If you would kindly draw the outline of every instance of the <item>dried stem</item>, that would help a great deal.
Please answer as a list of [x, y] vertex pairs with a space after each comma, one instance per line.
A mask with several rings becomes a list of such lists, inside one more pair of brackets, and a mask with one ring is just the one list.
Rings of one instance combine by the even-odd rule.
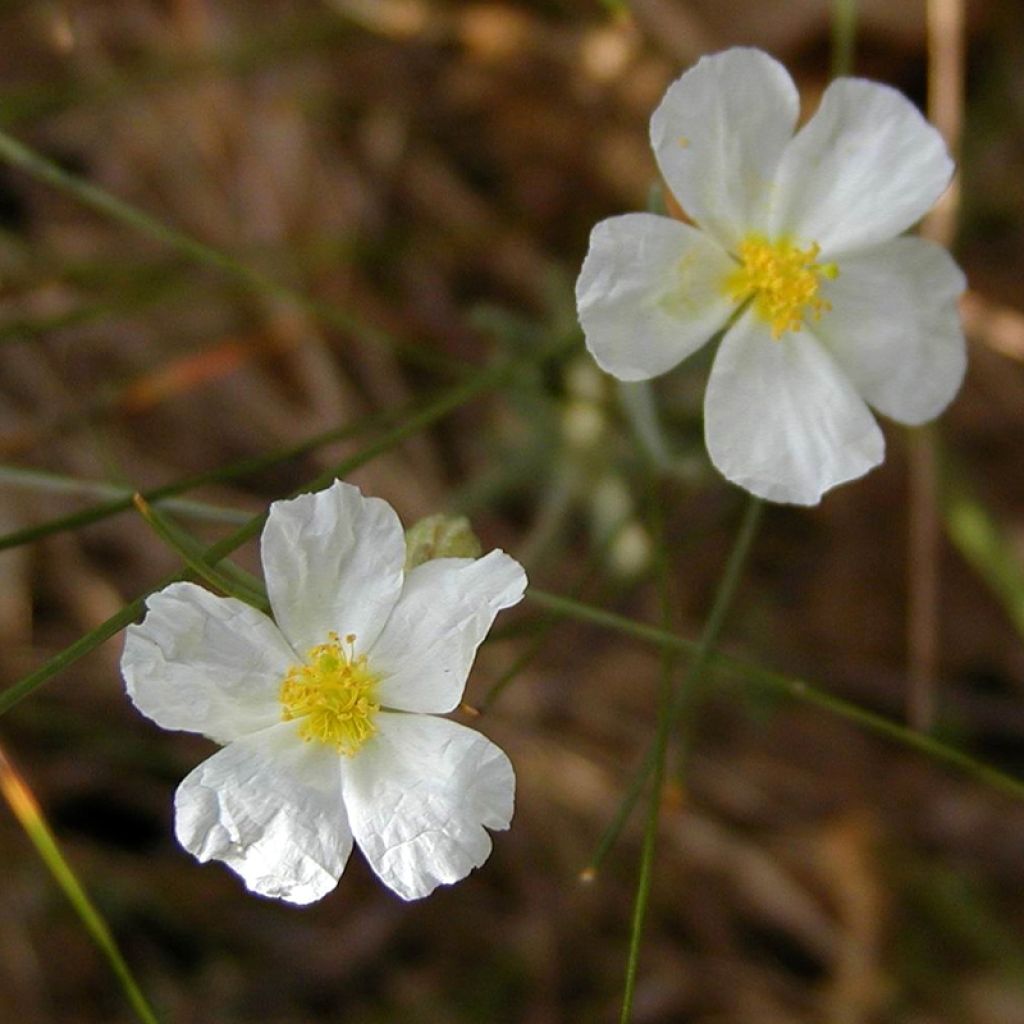
[[[938, 472], [934, 438], [929, 430], [913, 432], [909, 451], [910, 497], [908, 559], [908, 672], [907, 719], [913, 728], [929, 731], [935, 721], [938, 636], [940, 525], [938, 509]], [[929, 92], [928, 103], [930, 117], [943, 135], [955, 159], [958, 150], [962, 123], [964, 60], [962, 0], [928, 0]], [[956, 178], [922, 226], [923, 236], [949, 247], [954, 239], [958, 200], [958, 185]]]

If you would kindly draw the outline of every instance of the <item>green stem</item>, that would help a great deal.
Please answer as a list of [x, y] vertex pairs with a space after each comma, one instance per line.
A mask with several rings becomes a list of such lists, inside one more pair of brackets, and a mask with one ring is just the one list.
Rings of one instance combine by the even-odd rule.
[[831, 43], [832, 47], [831, 78], [853, 74], [855, 62], [855, 52], [857, 29], [857, 0], [832, 0], [831, 19]]
[[178, 555], [195, 576], [222, 593], [236, 598], [265, 613], [269, 613], [270, 605], [263, 582], [226, 559], [221, 559], [216, 568], [205, 561], [205, 552], [200, 541], [182, 529], [143, 499], [141, 495], [136, 494], [134, 504], [139, 513], [160, 539]]
[[[662, 714], [653, 749], [654, 759], [649, 807], [645, 827], [636, 894], [633, 913], [620, 1024], [629, 1024], [632, 1014], [642, 937], [653, 879], [654, 858], [660, 815], [667, 745], [671, 715], [667, 712]], [[666, 706], [670, 701], [670, 668], [665, 674]], [[662, 722], [668, 723], [662, 729]]]
[[67, 171], [0, 130], [0, 159], [38, 180], [71, 196], [85, 206], [150, 238], [198, 263], [204, 264], [230, 276], [250, 290], [289, 302], [312, 313], [335, 328], [358, 335], [375, 344], [390, 348], [429, 368], [447, 371], [465, 371], [465, 364], [429, 349], [409, 344], [365, 323], [335, 307], [304, 295], [275, 281], [231, 256], [163, 223], [155, 218]]
[[[901, 746], [914, 750], [961, 771], [974, 779], [1016, 799], [1024, 800], [1024, 782], [932, 736], [918, 733], [893, 720], [838, 697], [802, 679], [767, 669], [728, 655], [716, 653], [710, 657], [711, 667], [775, 694], [815, 706], [856, 724]], [[578, 601], [530, 587], [526, 596], [535, 603], [556, 613], [618, 632], [659, 647], [668, 646], [692, 655], [697, 649], [698, 643], [660, 629]]]
[[[100, 508], [106, 510], [112, 506], [119, 510], [130, 508], [134, 493], [131, 488], [105, 481], [85, 480], [55, 473], [0, 464], [0, 484], [18, 487], [37, 492], [46, 492], [95, 498], [108, 499]], [[182, 499], [168, 498], [160, 503], [168, 511], [199, 520], [214, 522], [240, 523], [248, 520], [248, 513], [203, 502]], [[9, 539], [18, 535], [13, 533], [0, 538], [0, 550], [18, 543], [9, 543]], [[163, 488], [165, 494], [170, 492]]]
[[544, 617], [527, 646], [499, 678], [491, 685], [480, 704], [479, 710], [483, 713], [492, 709], [495, 703], [505, 690], [536, 657], [542, 649], [552, 629], [558, 621], [558, 616], [550, 615]]
[[[559, 615], [552, 613], [542, 617], [531, 637], [528, 645], [501, 676], [491, 685], [480, 704], [479, 711], [488, 712], [505, 690], [537, 656], [560, 619]], [[580, 573], [569, 589], [570, 595], [574, 598], [578, 597], [593, 577], [599, 561], [604, 557], [621, 532], [624, 526], [632, 520], [628, 517], [609, 531], [607, 536], [590, 553]], [[603, 587], [599, 592], [599, 597], [606, 592]], [[497, 639], [496, 634], [492, 631], [490, 638]]]
[[[386, 422], [399, 417], [393, 412], [365, 417], [358, 422], [330, 429], [279, 451], [252, 457], [142, 492], [142, 497], [151, 504], [165, 503], [172, 496], [211, 483], [220, 483], [260, 473], [279, 464], [305, 455], [327, 444], [354, 436], [378, 422]], [[76, 529], [130, 509], [132, 505], [134, 492], [129, 488], [113, 485], [78, 482], [83, 487], [108, 487], [122, 496], [77, 512], [0, 536], [0, 551], [35, 541], [53, 534]], [[10, 474], [15, 482], [30, 486], [30, 480], [59, 480], [64, 478], [0, 465], [0, 483]]]
[[[652, 888], [655, 852], [662, 801], [662, 790], [668, 741], [674, 719], [672, 677], [678, 652], [663, 646], [661, 654], [661, 687], [658, 723], [653, 746], [653, 770], [632, 919], [620, 1020], [620, 1024], [629, 1024], [632, 1016], [643, 931]], [[658, 581], [662, 626], [667, 631], [671, 621], [669, 590], [669, 564], [666, 549], [663, 511], [656, 499], [652, 513], [652, 532], [659, 542]]]
[[[518, 364], [515, 360], [499, 364], [482, 372], [473, 380], [448, 390], [433, 403], [359, 452], [326, 471], [300, 491], [314, 490], [327, 486], [336, 477], [342, 477], [387, 451], [482, 393], [500, 385]], [[0, 716], [52, 678], [134, 621], [143, 612], [145, 595], [131, 602], [95, 629], [61, 651], [39, 668], [0, 693]], [[262, 513], [205, 551], [202, 559], [212, 566], [260, 532], [266, 517]], [[160, 582], [154, 590], [186, 577], [181, 574], [176, 574]]]
[[682, 684], [677, 693], [674, 711], [675, 720], [681, 723], [682, 740], [684, 753], [691, 743], [694, 720], [693, 710], [705, 692], [702, 680], [703, 670], [716, 644], [737, 589], [754, 540], [757, 534], [764, 505], [763, 500], [750, 494], [738, 533], [716, 592], [711, 610], [695, 654], [689, 665]]
[[[117, 287], [117, 301], [108, 300], [82, 305], [69, 311], [46, 316], [9, 319], [0, 324], [0, 346], [30, 341], [66, 328], [88, 324], [108, 319], [116, 313], [122, 315], [127, 311], [140, 311], [166, 297], [178, 284], [168, 273], [142, 273], [140, 281], [129, 282], [119, 281]], [[71, 277], [66, 266], [60, 269], [61, 275]], [[48, 271], [41, 268], [43, 275]], [[13, 282], [6, 281], [9, 287]]]
[[[751, 494], [748, 501], [736, 540], [717, 588], [711, 610], [684, 677], [676, 693], [672, 711], [673, 721], [677, 721], [694, 706], [699, 696], [698, 684], [716, 643], [739, 582], [743, 567], [756, 534], [764, 502]], [[640, 768], [629, 785], [612, 819], [599, 841], [589, 865], [590, 870], [597, 870], [620, 835], [655, 767], [657, 752], [653, 744], [648, 750]]]

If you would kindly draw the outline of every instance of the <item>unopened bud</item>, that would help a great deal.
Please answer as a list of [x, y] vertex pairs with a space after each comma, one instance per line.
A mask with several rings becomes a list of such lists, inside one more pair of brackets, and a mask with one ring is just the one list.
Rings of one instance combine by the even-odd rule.
[[473, 531], [467, 518], [463, 516], [450, 516], [443, 514], [436, 514], [421, 519], [405, 532], [406, 554], [405, 567], [406, 571], [433, 559], [447, 557], [459, 557], [478, 558], [482, 552], [482, 546]]

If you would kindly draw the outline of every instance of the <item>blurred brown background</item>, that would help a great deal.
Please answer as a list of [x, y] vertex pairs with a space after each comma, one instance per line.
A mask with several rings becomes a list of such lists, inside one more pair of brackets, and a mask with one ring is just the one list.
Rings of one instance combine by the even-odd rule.
[[[632, 15], [586, 0], [511, 3], [428, 0], [80, 0], [0, 3], [0, 127], [102, 188], [351, 318], [347, 323], [241, 285], [15, 171], [0, 166], [0, 460], [7, 465], [144, 488], [291, 445], [320, 431], [418, 401], [452, 379], [437, 357], [477, 364], [561, 341], [571, 346], [351, 477], [413, 519], [443, 509], [469, 513], [486, 547], [501, 545], [527, 562], [533, 583], [657, 621], [647, 509], [652, 491], [610, 386], [581, 354], [571, 294], [591, 226], [603, 216], [645, 207], [656, 172], [646, 139], [648, 118], [667, 84], [702, 53], [739, 43], [762, 46], [787, 63], [811, 106], [829, 77], [829, 5], [822, 0], [633, 0]], [[130, 710], [119, 677], [116, 639], [56, 678], [0, 721], [0, 742], [20, 766], [146, 990], [168, 1022], [599, 1022], [617, 1020], [639, 844], [639, 815], [591, 885], [577, 880], [655, 728], [657, 653], [594, 627], [564, 622], [540, 635], [543, 612], [528, 603], [507, 618], [480, 657], [466, 699], [475, 704], [540, 637], [538, 652], [475, 723], [508, 751], [519, 772], [518, 815], [483, 870], [420, 904], [402, 904], [354, 856], [336, 892], [308, 910], [251, 898], [226, 867], [197, 865], [172, 840], [172, 789], [212, 747], [201, 739], [161, 732]], [[673, 786], [666, 801], [635, 1021], [703, 1024], [1015, 1024], [1024, 1020], [1024, 806], [834, 718], [726, 681], [702, 712], [686, 788]], [[889, 425], [886, 465], [809, 511], [770, 508], [726, 636], [729, 647], [899, 719], [906, 691], [907, 467], [905, 434]], [[940, 427], [949, 455], [1018, 558], [1024, 554], [1024, 175], [1024, 28], [1018, 3], [978, 0], [968, 6], [967, 96], [958, 254], [969, 276], [970, 378]], [[0, 668], [8, 685], [104, 620], [178, 564], [134, 513], [0, 553]], [[0, 1021], [130, 1021], [117, 985], [5, 806], [0, 811]], [[1024, 773], [1024, 646], [991, 583], [942, 542], [938, 733], [1013, 773]], [[679, 458], [667, 522], [680, 633], [697, 635], [742, 503], [706, 466], [698, 421], [705, 366], [699, 358], [658, 386]], [[927, 73], [924, 3], [862, 0], [855, 71], [894, 84], [923, 106]], [[366, 443], [364, 435], [190, 495], [250, 516]], [[90, 497], [0, 477], [0, 533], [86, 506]], [[208, 515], [181, 519], [209, 540], [227, 529]]]

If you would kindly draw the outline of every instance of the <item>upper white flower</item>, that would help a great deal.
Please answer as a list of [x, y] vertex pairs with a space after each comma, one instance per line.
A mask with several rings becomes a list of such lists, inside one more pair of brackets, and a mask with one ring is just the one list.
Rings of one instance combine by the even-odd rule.
[[336, 886], [355, 841], [381, 880], [406, 900], [426, 896], [439, 884], [456, 882], [485, 861], [492, 847], [487, 829], [507, 829], [512, 815], [515, 779], [506, 754], [477, 732], [437, 716], [458, 707], [476, 651], [499, 611], [521, 600], [526, 576], [518, 562], [497, 549], [480, 558], [439, 558], [404, 572], [405, 546], [401, 523], [390, 505], [340, 481], [324, 491], [272, 504], [262, 538], [262, 562], [274, 620], [235, 598], [218, 597], [191, 583], [176, 583], [149, 597], [144, 622], [128, 628], [121, 665], [129, 695], [140, 711], [165, 728], [200, 732], [223, 746], [182, 781], [175, 796], [177, 838], [201, 861], [218, 858], [238, 873], [252, 891], [302, 904], [317, 900]]
[[705, 434], [711, 460], [728, 479], [769, 500], [814, 505], [834, 485], [858, 477], [882, 460], [885, 441], [866, 404], [903, 423], [917, 425], [936, 416], [956, 394], [965, 369], [965, 345], [955, 302], [966, 283], [947, 251], [919, 238], [895, 237], [915, 223], [945, 190], [954, 168], [941, 138], [906, 98], [887, 86], [848, 77], [830, 84], [814, 117], [794, 136], [800, 98], [782, 65], [758, 50], [734, 49], [703, 59], [671, 86], [651, 120], [651, 141], [663, 178], [697, 227], [648, 213], [613, 217], [596, 225], [577, 285], [577, 304], [588, 348], [603, 369], [623, 380], [649, 379], [670, 369], [727, 327], [713, 364], [705, 398]]

